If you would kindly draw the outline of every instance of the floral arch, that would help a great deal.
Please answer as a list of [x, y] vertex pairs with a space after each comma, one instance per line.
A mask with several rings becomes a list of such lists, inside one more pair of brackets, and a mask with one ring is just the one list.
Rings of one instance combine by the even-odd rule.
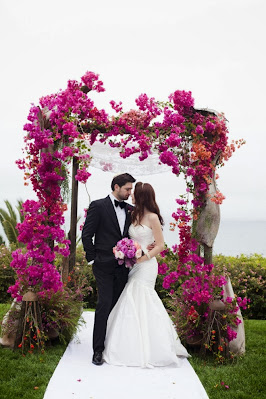
[[[24, 221], [17, 226], [19, 233], [19, 241], [25, 244], [27, 249], [25, 253], [18, 249], [14, 251], [11, 266], [15, 269], [17, 276], [16, 283], [8, 289], [12, 296], [19, 301], [30, 286], [39, 295], [56, 292], [63, 289], [62, 278], [54, 263], [56, 253], [62, 254], [66, 259], [75, 252], [76, 233], [75, 216], [75, 208], [73, 212], [74, 221], [70, 241], [66, 237], [62, 228], [66, 206], [63, 199], [63, 190], [67, 183], [69, 165], [73, 161], [73, 193], [78, 182], [85, 183], [90, 176], [89, 167], [92, 160], [91, 150], [95, 142], [99, 142], [119, 150], [122, 160], [137, 154], [140, 162], [157, 153], [160, 164], [169, 166], [175, 175], [183, 174], [187, 185], [187, 191], [176, 200], [178, 206], [173, 215], [173, 225], [178, 226], [180, 244], [163, 252], [162, 258], [170, 251], [174, 264], [174, 270], [164, 269], [164, 288], [170, 290], [174, 295], [178, 282], [182, 281], [182, 290], [189, 307], [193, 303], [198, 304], [197, 314], [203, 303], [207, 306], [216, 295], [220, 294], [225, 281], [224, 277], [215, 275], [211, 261], [211, 249], [219, 224], [219, 205], [225, 197], [216, 189], [215, 172], [217, 167], [223, 166], [243, 140], [228, 143], [228, 131], [225, 116], [210, 110], [198, 110], [194, 108], [194, 100], [189, 92], [178, 90], [171, 94], [166, 102], [161, 102], [142, 94], [135, 100], [138, 109], [127, 112], [123, 111], [122, 103], [109, 102], [116, 115], [110, 117], [104, 109], [98, 109], [88, 95], [90, 91], [101, 92], [105, 90], [97, 74], [88, 71], [79, 81], [69, 80], [66, 89], [40, 99], [39, 106], [32, 106], [28, 116], [28, 123], [24, 125], [25, 137], [24, 159], [17, 161], [19, 168], [24, 170], [25, 185], [31, 183], [38, 199], [25, 201], [23, 205]], [[205, 248], [204, 257], [201, 257], [200, 244]], [[206, 231], [211, 229], [211, 238], [206, 239]], [[215, 216], [210, 223], [210, 209]]]

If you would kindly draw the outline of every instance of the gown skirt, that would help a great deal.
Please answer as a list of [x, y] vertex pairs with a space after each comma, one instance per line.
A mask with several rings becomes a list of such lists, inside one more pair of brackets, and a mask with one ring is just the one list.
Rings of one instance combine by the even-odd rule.
[[[154, 288], [158, 271], [158, 264], [156, 258], [140, 263], [134, 265], [130, 271], [127, 283], [115, 306], [112, 310], [108, 319], [105, 346], [103, 357], [106, 362], [113, 365], [128, 366], [134, 366], [146, 368], [151, 368], [155, 366], [162, 366], [173, 365], [180, 367], [182, 363], [181, 359], [189, 356], [186, 349], [181, 343], [173, 324], [162, 302]], [[154, 241], [152, 231], [147, 225], [140, 225], [134, 226], [131, 224], [129, 231], [130, 238], [136, 240], [141, 246], [145, 250], [149, 244]]]

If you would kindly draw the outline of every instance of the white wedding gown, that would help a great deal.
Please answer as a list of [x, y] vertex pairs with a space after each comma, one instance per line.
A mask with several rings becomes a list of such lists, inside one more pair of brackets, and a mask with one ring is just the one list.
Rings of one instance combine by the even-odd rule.
[[[178, 337], [170, 318], [154, 288], [158, 271], [157, 259], [153, 258], [149, 260], [141, 263], [135, 264], [129, 273], [128, 281], [117, 303], [111, 312], [108, 319], [105, 347], [103, 357], [106, 362], [113, 365], [146, 367], [174, 365], [181, 366], [181, 360], [179, 357], [188, 357], [189, 355]], [[152, 230], [147, 226], [143, 225], [134, 226], [131, 224], [129, 231], [130, 238], [134, 239], [141, 245], [142, 249], [146, 249], [148, 245], [154, 241]]]

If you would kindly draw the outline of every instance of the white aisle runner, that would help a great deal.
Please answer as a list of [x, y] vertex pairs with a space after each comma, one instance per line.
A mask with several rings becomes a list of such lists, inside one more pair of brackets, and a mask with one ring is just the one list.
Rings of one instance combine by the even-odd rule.
[[92, 353], [92, 334], [94, 318], [94, 312], [86, 312], [82, 315], [86, 322], [69, 344], [52, 377], [45, 392], [44, 399], [160, 399], [209, 399], [200, 381], [187, 359], [183, 359], [183, 364], [181, 368], [173, 367], [158, 367], [150, 369], [143, 369], [136, 367], [128, 367], [112, 366], [105, 363], [101, 366], [96, 366], [91, 363]]

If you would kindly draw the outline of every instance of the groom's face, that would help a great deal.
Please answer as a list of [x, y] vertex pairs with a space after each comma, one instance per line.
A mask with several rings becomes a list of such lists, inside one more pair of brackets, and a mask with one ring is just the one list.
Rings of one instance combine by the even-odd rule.
[[120, 187], [120, 186], [116, 184], [115, 187], [115, 196], [116, 196], [118, 200], [123, 201], [123, 200], [127, 200], [131, 194], [132, 189], [133, 187], [132, 183], [129, 183], [129, 182], [124, 185]]

